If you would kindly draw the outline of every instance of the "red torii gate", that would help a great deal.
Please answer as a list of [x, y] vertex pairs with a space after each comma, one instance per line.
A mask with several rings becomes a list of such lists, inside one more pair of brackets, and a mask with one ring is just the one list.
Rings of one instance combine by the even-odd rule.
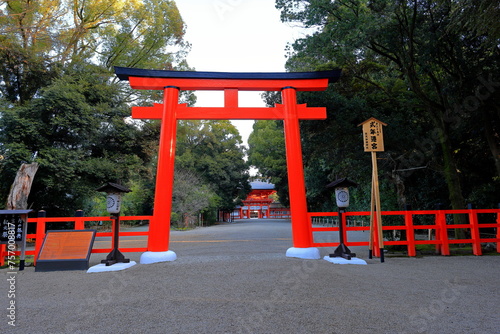
[[[318, 249], [311, 246], [313, 241], [310, 222], [308, 218], [301, 146], [299, 120], [304, 119], [315, 120], [326, 119], [326, 107], [308, 107], [304, 104], [296, 104], [296, 91], [318, 91], [325, 90], [329, 84], [337, 81], [340, 76], [341, 70], [313, 72], [285, 73], [234, 73], [150, 70], [131, 68], [115, 67], [115, 72], [119, 79], [128, 81], [133, 89], [164, 90], [163, 104], [155, 104], [151, 107], [132, 107], [132, 117], [138, 119], [161, 119], [161, 126], [153, 217], [150, 222], [148, 242], [148, 251], [141, 255], [140, 263], [150, 263], [176, 260], [176, 254], [169, 250], [170, 222], [175, 156], [177, 120], [215, 120], [238, 119], [261, 120], [283, 120], [285, 139], [291, 215], [293, 247], [287, 250], [287, 256], [314, 259], [320, 258]], [[179, 90], [217, 90], [224, 91], [224, 107], [189, 107], [185, 104], [178, 104]], [[283, 104], [277, 104], [273, 107], [238, 107], [238, 91], [281, 91]]]

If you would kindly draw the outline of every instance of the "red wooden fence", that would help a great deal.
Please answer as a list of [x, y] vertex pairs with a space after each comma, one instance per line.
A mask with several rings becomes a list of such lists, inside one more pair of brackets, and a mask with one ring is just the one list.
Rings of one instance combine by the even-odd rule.
[[[464, 210], [443, 210], [381, 211], [383, 223], [384, 221], [384, 216], [402, 216], [403, 225], [383, 225], [383, 231], [405, 231], [406, 239], [402, 240], [384, 241], [384, 245], [402, 245], [406, 246], [408, 256], [416, 256], [416, 245], [431, 244], [436, 246], [436, 251], [442, 255], [450, 255], [450, 244], [471, 244], [473, 255], [482, 255], [481, 243], [496, 243], [496, 251], [500, 254], [500, 209], [468, 209]], [[346, 221], [355, 217], [363, 217], [370, 216], [370, 212], [345, 212], [342, 216], [342, 221], [344, 233], [344, 241], [347, 246], [368, 246], [368, 241], [356, 242], [349, 242], [348, 237], [348, 231], [369, 231], [369, 226], [347, 226]], [[432, 230], [436, 238], [432, 240], [420, 240], [416, 239], [416, 230]], [[464, 229], [468, 231], [467, 235], [471, 235], [466, 239], [455, 239], [449, 236], [449, 229]], [[467, 224], [454, 224], [446, 221], [448, 215], [466, 215], [468, 222]], [[415, 224], [415, 217], [424, 216], [431, 216], [434, 223], [425, 225]], [[311, 233], [317, 232], [338, 231], [339, 227], [323, 227], [311, 226]], [[310, 212], [308, 218], [330, 216], [338, 216], [337, 212]], [[481, 230], [487, 228], [497, 229], [493, 238], [489, 238], [481, 237]], [[489, 214], [494, 216], [494, 223], [481, 223], [477, 215]], [[339, 243], [332, 242], [326, 243], [313, 241], [311, 247], [337, 247]], [[376, 236], [374, 239], [374, 254], [378, 256], [376, 252], [379, 248]]]
[[[47, 228], [46, 227], [47, 223], [73, 223], [73, 229], [78, 230], [85, 229], [85, 222], [101, 222], [112, 221], [109, 216], [105, 216], [101, 217], [48, 217], [28, 218], [28, 225], [32, 224], [36, 224], [36, 232], [33, 234], [27, 234], [27, 239], [35, 239], [35, 245], [34, 250], [26, 250], [26, 255], [35, 255], [35, 261], [39, 252], [40, 252]], [[152, 216], [120, 216], [120, 220], [122, 223], [126, 221], [149, 221]], [[120, 231], [120, 237], [127, 236], [148, 236], [149, 232], [148, 231], [140, 232], [136, 231], [130, 232], [124, 231]], [[147, 247], [133, 248], [120, 248], [120, 252], [142, 252], [147, 251]], [[1, 245], [0, 254], [0, 265], [4, 265], [7, 254], [5, 245]], [[95, 245], [91, 253], [107, 253], [111, 252], [112, 248], [95, 248]], [[110, 232], [97, 232], [95, 237], [112, 237], [114, 233]], [[14, 254], [19, 255], [19, 251]]]
[[[383, 241], [385, 245], [406, 245], [408, 256], [416, 256], [416, 245], [431, 244], [436, 246], [436, 250], [442, 255], [450, 255], [450, 244], [471, 244], [473, 255], [482, 255], [481, 243], [496, 243], [496, 251], [500, 254], [500, 209], [469, 209], [461, 210], [381, 211], [382, 217], [393, 216], [401, 216], [405, 224], [396, 226], [392, 225], [383, 225], [383, 231], [406, 231], [406, 240]], [[26, 238], [36, 240], [34, 249], [26, 251], [26, 255], [35, 255], [35, 259], [40, 251], [46, 231], [46, 223], [62, 223], [73, 222], [75, 230], [85, 229], [85, 222], [96, 222], [107, 221], [111, 222], [111, 218], [107, 217], [62, 217], [52, 218], [48, 217], [28, 218], [28, 224], [36, 224], [36, 233], [28, 234]], [[349, 242], [347, 231], [369, 231], [369, 226], [347, 226], [346, 221], [351, 220], [355, 217], [369, 217], [370, 212], [344, 212], [342, 222], [344, 226], [344, 241], [347, 246], [368, 246], [368, 241]], [[448, 232], [452, 229], [468, 229], [470, 237], [466, 239], [451, 239]], [[447, 222], [447, 215], [465, 214], [468, 218], [468, 224], [451, 224]], [[433, 230], [436, 239], [430, 240], [419, 240], [415, 237], [418, 230]], [[335, 212], [309, 212], [308, 216], [310, 221], [315, 217], [334, 217], [339, 215]], [[120, 221], [149, 221], [152, 216], [122, 216]], [[315, 242], [313, 237], [311, 247], [338, 247], [338, 242]], [[422, 225], [414, 223], [417, 216], [431, 216], [434, 223]], [[311, 226], [311, 233], [319, 232], [338, 231], [339, 227], [323, 227]], [[120, 237], [129, 236], [149, 236], [149, 231], [135, 232], [120, 231]], [[487, 238], [481, 237], [481, 230], [487, 228], [497, 229], [493, 238]], [[484, 214], [495, 215], [495, 223], [482, 223], [478, 216]], [[147, 251], [147, 246], [138, 248], [120, 248], [120, 252], [142, 252]], [[1, 245], [0, 252], [0, 265], [4, 265], [7, 254], [5, 245]], [[109, 253], [113, 248], [94, 248], [91, 253]], [[95, 237], [112, 237], [112, 232], [98, 232]], [[378, 255], [375, 251], [379, 248], [377, 244], [377, 238], [375, 238], [374, 255]]]

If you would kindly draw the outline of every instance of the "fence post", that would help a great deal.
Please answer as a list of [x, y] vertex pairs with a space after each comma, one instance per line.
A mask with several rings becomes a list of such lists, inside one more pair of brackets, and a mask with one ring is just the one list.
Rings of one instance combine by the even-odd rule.
[[[500, 211], [497, 214], [497, 224], [498, 224], [496, 229], [497, 233], [496, 232], [496, 237], [499, 241], [497, 241], [497, 253], [500, 253]], [[499, 202], [498, 207], [500, 209], [500, 204]]]
[[6, 248], [7, 245], [5, 244], [1, 244], [0, 247], [0, 266], [4, 266], [5, 264], [5, 256], [7, 255]]
[[444, 212], [440, 204], [437, 205], [436, 224], [436, 237], [439, 233], [440, 241], [440, 248], [438, 244], [436, 244], [436, 247], [439, 247], [441, 255], [450, 255], [449, 247], [448, 230], [446, 222], [446, 217]]
[[413, 226], [413, 216], [411, 212], [412, 208], [411, 205], [405, 205], [405, 220], [406, 232], [407, 248], [408, 256], [412, 257], [416, 255], [416, 251], [415, 238]]
[[74, 229], [77, 230], [83, 230], [85, 229], [83, 217], [84, 215], [84, 211], [82, 210], [76, 210], [75, 213], [75, 219], [76, 217], [74, 224]]
[[373, 218], [373, 246], [372, 248], [373, 256], [378, 257], [382, 256], [381, 255], [379, 241], [378, 235], [379, 233], [378, 229], [374, 227], [378, 226], [377, 215], [374, 215]]
[[45, 210], [41, 210], [39, 211], [38, 212], [38, 217], [36, 221], [36, 232], [35, 243], [35, 247], [34, 262], [33, 260], [34, 265], [36, 265], [36, 261], [39, 253], [41, 249], [45, 235], [46, 225], [46, 220], [43, 218], [46, 218], [46, 212]]
[[474, 209], [473, 211], [473, 207], [472, 203], [468, 203], [469, 217], [469, 223], [471, 226], [471, 232], [472, 246], [473, 254], [478, 256], [482, 255], [482, 252], [480, 240], [480, 233], [478, 223], [477, 213]]

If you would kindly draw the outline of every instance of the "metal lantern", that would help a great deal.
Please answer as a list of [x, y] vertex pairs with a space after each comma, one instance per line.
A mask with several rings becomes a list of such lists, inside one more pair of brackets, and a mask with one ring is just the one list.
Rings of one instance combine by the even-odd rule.
[[345, 210], [349, 205], [349, 186], [356, 186], [358, 184], [346, 178], [341, 178], [327, 185], [327, 188], [335, 188], [336, 203], [338, 207], [339, 211], [339, 237], [340, 243], [334, 253], [329, 255], [331, 257], [341, 257], [351, 261], [351, 257], [355, 257], [357, 255], [351, 252], [348, 247], [344, 243], [344, 227], [342, 215], [345, 211]]
[[106, 202], [107, 210], [110, 214], [116, 214], [120, 213], [121, 207], [121, 199], [122, 193], [127, 193], [131, 191], [131, 190], [121, 185], [116, 183], [109, 182], [96, 190], [102, 192], [107, 192], [107, 198]]
[[125, 258], [118, 248], [119, 240], [119, 226], [120, 224], [119, 219], [121, 207], [121, 197], [122, 193], [126, 193], [131, 191], [131, 190], [121, 185], [116, 183], [109, 182], [101, 187], [95, 190], [102, 192], [106, 192], [107, 194], [106, 204], [107, 210], [112, 216], [113, 222], [113, 249], [108, 255], [106, 259], [101, 261], [101, 263], [105, 263], [107, 267], [116, 263], [129, 263], [131, 259], [125, 259]]
[[345, 208], [349, 206], [349, 189], [348, 187], [352, 186], [356, 187], [357, 185], [358, 184], [352, 181], [347, 178], [342, 178], [335, 181], [334, 181], [326, 186], [328, 188], [335, 188], [336, 203], [339, 208]]

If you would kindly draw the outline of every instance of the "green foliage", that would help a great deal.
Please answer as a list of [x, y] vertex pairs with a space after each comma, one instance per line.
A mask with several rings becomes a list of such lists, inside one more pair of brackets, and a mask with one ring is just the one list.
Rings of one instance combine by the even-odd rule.
[[148, 173], [147, 166], [152, 157], [144, 151], [141, 144], [148, 139], [141, 136], [141, 131], [135, 124], [125, 121], [129, 111], [129, 107], [117, 99], [119, 88], [109, 83], [109, 74], [95, 68], [83, 69], [65, 74], [41, 91], [39, 97], [22, 106], [9, 108], [5, 110], [0, 121], [1, 154], [6, 158], [2, 161], [2, 195], [6, 196], [10, 184], [21, 161], [34, 161], [40, 162], [40, 168], [34, 181], [30, 198], [35, 208], [46, 209], [59, 214], [68, 214], [78, 208], [82, 208], [87, 194], [104, 182], [112, 180], [125, 181], [135, 174]]
[[222, 199], [211, 189], [212, 185], [204, 183], [194, 172], [178, 169], [175, 172], [174, 191], [172, 201], [172, 221], [178, 226], [189, 227], [193, 227], [196, 221], [196, 216], [200, 213], [208, 209], [216, 209]]
[[[158, 0], [105, 1], [41, 0], [0, 0], [0, 127], [0, 200], [4, 202], [17, 169], [22, 162], [38, 161], [40, 166], [32, 187], [30, 204], [34, 210], [45, 209], [52, 215], [72, 215], [75, 209], [83, 209], [89, 215], [107, 215], [103, 195], [93, 190], [105, 182], [113, 181], [125, 184], [133, 191], [123, 196], [123, 213], [127, 215], [150, 214], [153, 204], [159, 125], [157, 121], [135, 121], [130, 119], [130, 104], [150, 103], [159, 99], [158, 92], [133, 92], [110, 72], [111, 66], [122, 66], [167, 69], [189, 69], [184, 58], [190, 45], [183, 40], [185, 27], [174, 1]], [[180, 97], [183, 102], [191, 104], [196, 100], [193, 94], [185, 91]], [[216, 206], [217, 202], [210, 194], [207, 205]], [[230, 158], [225, 161], [241, 168], [241, 163], [233, 162]]]
[[0, 63], [0, 91], [9, 101], [22, 104], [34, 97], [40, 88], [48, 85], [52, 79], [56, 78], [62, 68], [70, 68], [89, 61], [110, 70], [114, 66], [172, 69], [177, 66], [186, 68], [184, 58], [189, 45], [183, 41], [185, 27], [174, 1], [154, 0], [109, 0], [105, 1], [95, 0], [86, 1], [78, 0], [0, 0]]
[[236, 128], [228, 121], [181, 121], [178, 126], [176, 160], [176, 169], [193, 172], [202, 182], [210, 187], [220, 199], [218, 205], [221, 210], [232, 210], [239, 200], [243, 199], [250, 190], [248, 179], [248, 167], [244, 159], [245, 150], [240, 136]]
[[500, 39], [497, 20], [493, 18], [498, 9], [493, 1], [391, 1], [387, 0], [367, 1], [318, 1], [278, 0], [275, 5], [282, 10], [282, 20], [299, 22], [317, 29], [310, 35], [291, 44], [287, 68], [292, 71], [322, 70], [340, 67], [344, 71], [341, 80], [325, 93], [304, 93], [299, 95], [300, 102], [328, 107], [328, 121], [301, 122], [309, 204], [319, 210], [330, 198], [320, 185], [339, 177], [349, 176], [359, 182], [370, 183], [370, 158], [362, 150], [361, 130], [355, 126], [373, 115], [389, 125], [384, 129], [386, 152], [378, 155], [384, 204], [384, 208], [401, 207], [407, 203], [420, 208], [432, 208], [437, 202], [456, 208], [463, 208], [465, 200], [474, 199], [490, 207], [496, 206], [494, 198], [498, 198], [498, 177], [500, 173], [500, 143], [497, 138], [500, 128], [498, 81], [500, 77], [498, 47]]

